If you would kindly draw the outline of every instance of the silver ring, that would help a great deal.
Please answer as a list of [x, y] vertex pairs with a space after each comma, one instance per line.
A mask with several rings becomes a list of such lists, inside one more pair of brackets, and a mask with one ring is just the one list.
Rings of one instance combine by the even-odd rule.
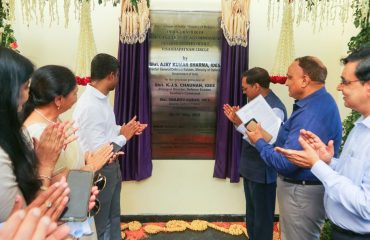
[[46, 206], [48, 209], [52, 207], [52, 202], [48, 201], [44, 204], [46, 204]]

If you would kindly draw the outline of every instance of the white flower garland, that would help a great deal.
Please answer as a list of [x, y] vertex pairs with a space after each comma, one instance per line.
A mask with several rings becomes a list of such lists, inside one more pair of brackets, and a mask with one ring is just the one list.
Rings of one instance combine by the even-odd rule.
[[[27, 24], [34, 22], [37, 24], [44, 24], [45, 19], [44, 18], [47, 4], [47, 10], [50, 17], [50, 25], [54, 23], [59, 24], [60, 19], [59, 16], [58, 4], [63, 4], [65, 24], [66, 28], [69, 23], [69, 13], [71, 4], [71, 0], [20, 0], [21, 2], [22, 15], [23, 21]], [[91, 2], [95, 3], [96, 0], [74, 0], [75, 4], [74, 3], [75, 11], [75, 17], [77, 17], [82, 3], [87, 2]], [[15, 0], [3, 0], [3, 2], [8, 2], [10, 9], [10, 19], [14, 21], [14, 11], [16, 6], [15, 4]], [[100, 0], [105, 6], [108, 2], [112, 2], [113, 6], [116, 6], [121, 0]]]
[[293, 25], [292, 6], [289, 2], [289, 0], [284, 0], [284, 10], [281, 29], [275, 59], [274, 66], [271, 72], [271, 75], [284, 76], [286, 75], [286, 72], [289, 65], [293, 60], [294, 54], [294, 42]]
[[121, 42], [128, 44], [134, 44], [138, 42], [141, 43], [145, 41], [147, 33], [150, 27], [149, 10], [147, 4], [147, 0], [141, 0], [137, 2], [137, 9], [132, 5], [130, 0], [124, 0], [122, 3], [122, 8], [120, 20], [120, 38]]
[[80, 14], [80, 28], [79, 41], [77, 55], [77, 59], [75, 72], [76, 76], [80, 76], [82, 77], [86, 76], [90, 76], [90, 64], [92, 59], [96, 54], [96, 48], [95, 41], [93, 35], [91, 19], [91, 8], [90, 1], [83, 1], [81, 5]]
[[227, 41], [230, 46], [239, 45], [246, 47], [248, 43], [248, 39], [249, 19], [249, 12], [250, 0], [222, 0], [222, 14], [221, 27], [223, 30], [224, 35]]
[[[351, 12], [351, 5], [354, 4], [359, 4], [364, 14], [369, 11], [369, 0], [357, 0], [357, 3], [352, 0], [291, 0], [293, 21], [298, 26], [304, 22], [308, 22], [312, 24], [314, 32], [322, 30], [324, 26], [327, 26], [339, 20], [342, 24], [346, 23], [350, 20]], [[274, 23], [279, 21], [280, 17], [279, 16], [285, 1], [269, 0], [268, 13], [268, 28], [272, 27]], [[362, 21], [369, 21], [365, 18], [366, 14], [361, 15], [364, 16]]]

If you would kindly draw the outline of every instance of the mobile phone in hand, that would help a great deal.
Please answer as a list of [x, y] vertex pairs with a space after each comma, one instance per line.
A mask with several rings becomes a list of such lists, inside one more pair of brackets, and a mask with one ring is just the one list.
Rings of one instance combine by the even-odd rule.
[[251, 119], [244, 125], [247, 130], [250, 131], [255, 131], [257, 126], [257, 121], [253, 118]]
[[[246, 127], [247, 131], [251, 131], [252, 132], [256, 130], [257, 126], [257, 121], [254, 118], [250, 119], [245, 125], [245, 129]], [[262, 128], [261, 135], [262, 133], [263, 138], [267, 143], [270, 142], [273, 137], [272, 135]]]
[[75, 170], [70, 170], [67, 179], [68, 185], [70, 189], [69, 201], [65, 210], [59, 219], [62, 221], [77, 222], [81, 222], [86, 220], [88, 215], [88, 209], [91, 192], [93, 177], [93, 173], [89, 171]]
[[114, 142], [111, 143], [111, 144], [113, 147], [113, 153], [116, 153], [120, 151], [122, 147]]

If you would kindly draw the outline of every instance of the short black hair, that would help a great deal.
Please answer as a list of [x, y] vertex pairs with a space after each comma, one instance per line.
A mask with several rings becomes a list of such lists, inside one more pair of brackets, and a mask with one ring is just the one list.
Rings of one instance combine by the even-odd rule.
[[100, 53], [95, 56], [92, 60], [91, 65], [91, 79], [99, 81], [99, 80], [103, 79], [113, 72], [114, 73], [118, 72], [119, 65], [118, 60], [114, 57], [108, 54], [102, 53]]
[[346, 57], [341, 59], [341, 61], [344, 65], [350, 62], [358, 62], [358, 64], [355, 71], [355, 75], [360, 81], [364, 83], [369, 81], [370, 79], [370, 45], [361, 48], [351, 53]]
[[242, 77], [242, 78], [247, 77], [247, 84], [252, 85], [256, 83], [258, 83], [261, 87], [265, 88], [269, 88], [270, 83], [270, 79], [269, 74], [265, 69], [259, 67], [255, 67], [243, 72]]
[[320, 82], [321, 83], [325, 83], [325, 82], [327, 75], [327, 69], [325, 65], [317, 58], [312, 56], [303, 56], [305, 57], [300, 57], [295, 59], [295, 61], [298, 61], [299, 66], [302, 68], [303, 72], [309, 76], [312, 81]]

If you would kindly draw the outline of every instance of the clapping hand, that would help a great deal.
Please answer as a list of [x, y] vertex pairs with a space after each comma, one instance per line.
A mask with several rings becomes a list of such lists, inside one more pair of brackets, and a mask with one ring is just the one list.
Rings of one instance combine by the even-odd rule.
[[64, 177], [62, 180], [52, 185], [45, 191], [41, 192], [29, 206], [23, 210], [20, 209], [23, 207], [23, 199], [18, 195], [13, 210], [14, 212], [11, 216], [5, 223], [3, 227], [0, 231], [0, 239], [4, 240], [27, 239], [37, 240], [42, 239], [52, 239], [56, 240], [61, 239], [65, 239], [69, 232], [68, 226], [64, 225], [57, 226], [56, 222], [60, 216], [67, 204], [68, 200], [69, 188]]
[[300, 135], [306, 143], [308, 143], [317, 153], [320, 159], [329, 164], [334, 155], [334, 141], [330, 140], [327, 145], [324, 144], [319, 137], [310, 131], [309, 131], [302, 129], [300, 131]]
[[136, 120], [137, 117], [135, 115], [129, 122], [121, 127], [120, 132], [121, 135], [125, 136], [125, 137], [127, 141], [133, 137], [140, 129], [140, 125]]
[[228, 104], [224, 104], [224, 106], [223, 107], [225, 116], [235, 125], [238, 126], [243, 123], [242, 122], [238, 116], [236, 115], [236, 111], [240, 110], [239, 109], [239, 106], [231, 106]]

